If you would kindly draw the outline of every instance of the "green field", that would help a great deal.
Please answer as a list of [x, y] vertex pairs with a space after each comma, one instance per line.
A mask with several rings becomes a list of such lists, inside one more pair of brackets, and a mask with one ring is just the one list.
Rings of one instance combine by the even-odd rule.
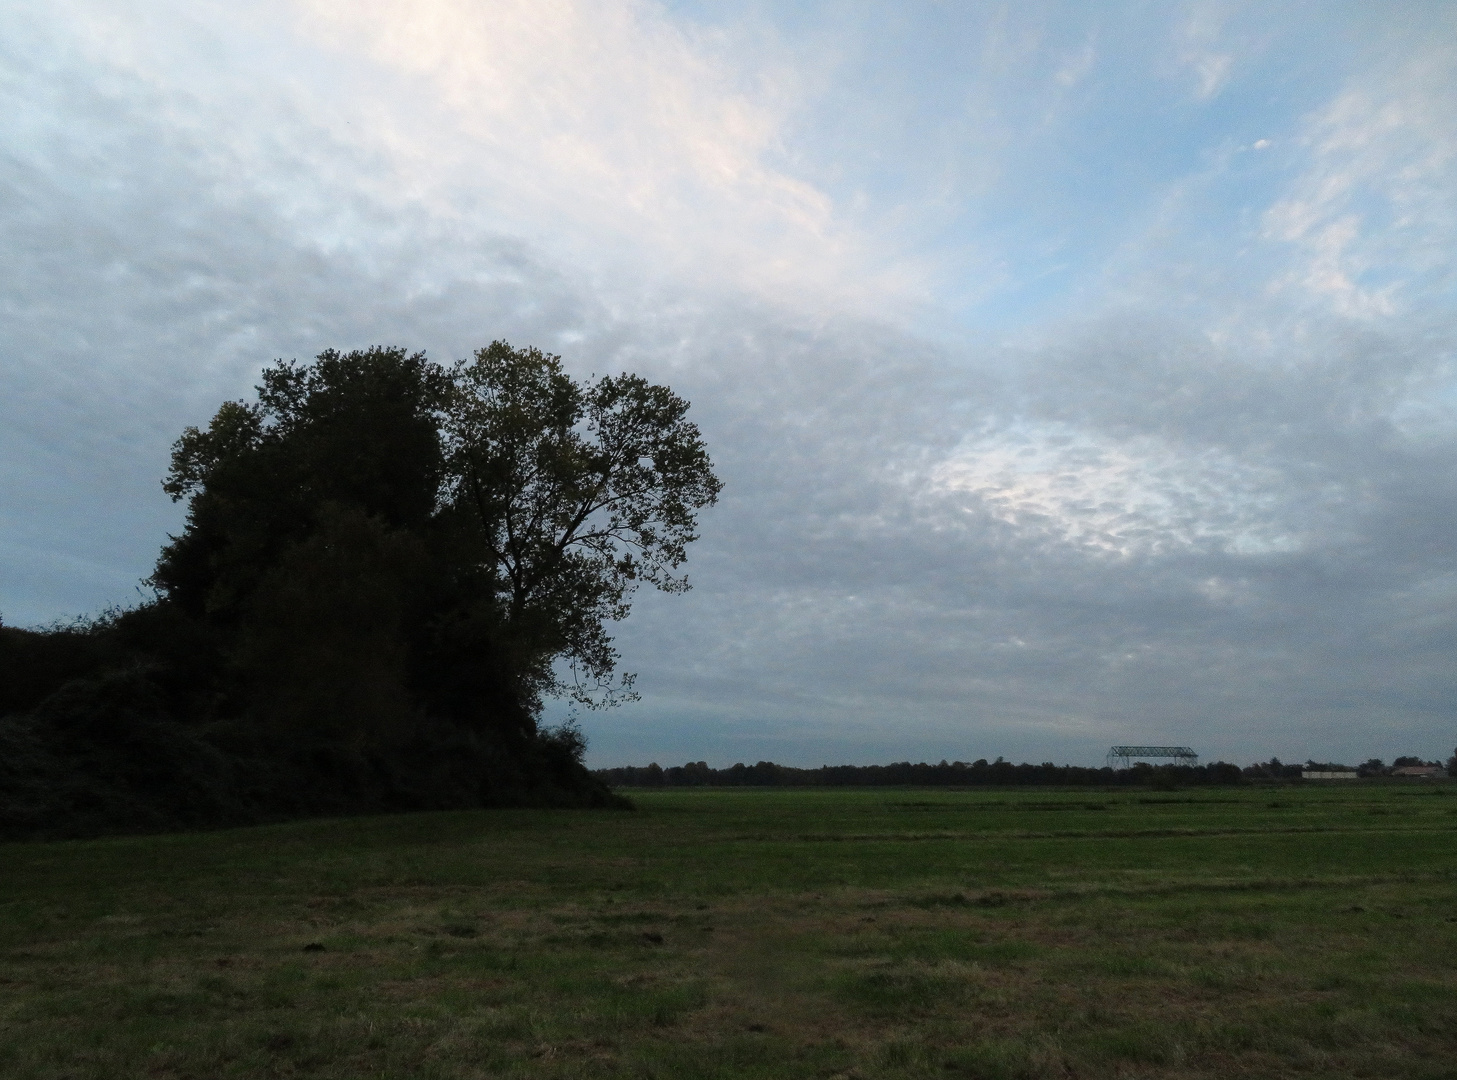
[[0, 1075], [7, 1077], [740, 1077], [1457, 1076], [1457, 784], [1431, 783], [1186, 790], [684, 790], [632, 792], [637, 812], [494, 811], [309, 822], [217, 833], [0, 846]]

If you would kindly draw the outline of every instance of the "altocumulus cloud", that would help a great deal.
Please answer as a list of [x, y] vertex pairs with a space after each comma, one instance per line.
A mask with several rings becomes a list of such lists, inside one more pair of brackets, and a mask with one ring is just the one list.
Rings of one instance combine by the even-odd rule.
[[1412, 6], [1396, 28], [1369, 26], [1357, 6], [1262, 15], [1197, 4], [1157, 20], [1046, 5], [1005, 20], [937, 11], [903, 19], [870, 4], [850, 24], [827, 8], [716, 22], [681, 4], [427, 2], [68, 5], [3, 10], [0, 397], [0, 612], [28, 624], [127, 600], [177, 514], [157, 488], [171, 438], [250, 386], [268, 359], [379, 342], [407, 343], [449, 360], [496, 336], [561, 351], [576, 371], [638, 370], [688, 395], [728, 486], [691, 557], [694, 593], [642, 599], [618, 639], [644, 701], [586, 722], [597, 763], [772, 758], [792, 763], [981, 756], [1094, 761], [1111, 740], [1180, 741], [1233, 760], [1447, 753], [1457, 734], [1456, 389], [1451, 251], [1457, 236], [1457, 64], [1442, 6]]

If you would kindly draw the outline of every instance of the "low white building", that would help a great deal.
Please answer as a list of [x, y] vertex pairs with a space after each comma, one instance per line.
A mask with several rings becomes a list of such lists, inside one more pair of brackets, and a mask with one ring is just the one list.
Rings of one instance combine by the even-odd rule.
[[1433, 778], [1442, 776], [1446, 771], [1443, 767], [1435, 765], [1423, 765], [1419, 766], [1404, 766], [1393, 768], [1390, 773], [1395, 776]]
[[1354, 780], [1359, 778], [1356, 770], [1320, 770], [1302, 769], [1302, 779], [1311, 780]]

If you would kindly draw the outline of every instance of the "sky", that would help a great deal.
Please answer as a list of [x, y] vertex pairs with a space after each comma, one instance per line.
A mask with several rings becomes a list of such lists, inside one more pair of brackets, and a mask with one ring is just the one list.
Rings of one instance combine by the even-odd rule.
[[1176, 743], [1223, 761], [1447, 757], [1457, 738], [1457, 6], [1450, 3], [656, 2], [652, 0], [0, 0], [0, 619], [30, 627], [139, 602], [158, 549], [183, 518], [159, 487], [174, 438], [252, 388], [271, 360], [390, 343], [450, 362], [497, 338], [558, 353], [577, 376], [634, 370], [688, 397], [726, 490], [701, 517], [686, 596], [642, 595], [615, 637], [642, 700], [581, 718], [592, 765], [771, 760], [796, 765], [991, 758], [1099, 765], [1110, 743]]

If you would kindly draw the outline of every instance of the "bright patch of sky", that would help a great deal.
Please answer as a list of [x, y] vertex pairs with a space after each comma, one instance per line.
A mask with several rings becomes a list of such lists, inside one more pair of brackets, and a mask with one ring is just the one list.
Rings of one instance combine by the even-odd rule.
[[799, 81], [811, 90], [789, 121], [786, 166], [833, 196], [836, 207], [892, 249], [915, 254], [935, 267], [933, 294], [961, 333], [999, 331], [1102, 300], [1110, 267], [1177, 231], [1232, 247], [1260, 240], [1262, 212], [1290, 182], [1299, 162], [1293, 146], [1312, 112], [1338, 94], [1351, 69], [1383, 51], [1404, 48], [1390, 22], [1365, 6], [1285, 5], [1274, 9], [1232, 4], [1084, 5], [835, 4], [796, 5], [792, 18], [766, 4], [724, 28], [718, 5], [673, 4], [707, 33], [735, 40], [739, 50], [798, 60]]

